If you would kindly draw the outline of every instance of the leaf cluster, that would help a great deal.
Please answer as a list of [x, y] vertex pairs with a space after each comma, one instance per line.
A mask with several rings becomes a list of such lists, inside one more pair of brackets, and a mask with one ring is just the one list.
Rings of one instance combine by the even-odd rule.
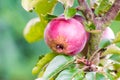
[[[119, 70], [120, 62], [120, 48], [115, 45], [115, 44], [120, 42], [120, 32], [116, 35], [115, 39], [111, 40], [105, 39], [100, 41], [99, 48], [90, 58], [90, 60], [88, 57], [87, 61], [91, 63], [90, 65], [89, 65], [83, 61], [82, 63], [81, 58], [79, 58], [80, 63], [76, 63], [76, 59], [75, 56], [73, 56], [59, 55], [53, 52], [47, 54], [40, 59], [35, 66], [32, 71], [33, 74], [37, 74], [38, 76], [39, 77], [35, 80], [117, 80], [120, 76], [120, 68]], [[63, 13], [66, 19], [68, 19], [72, 17], [77, 14], [78, 14], [84, 17], [85, 18], [87, 18], [87, 16], [84, 16], [83, 12], [79, 10], [75, 7], [73, 7], [75, 0], [22, 0], [22, 5], [25, 10], [31, 12], [33, 11], [37, 13], [38, 15], [38, 17], [30, 20], [27, 24], [24, 30], [24, 36], [26, 40], [30, 43], [32, 43], [40, 40], [44, 38], [44, 30], [49, 21], [53, 20], [52, 19], [57, 17], [57, 16], [53, 14], [55, 8], [57, 3], [61, 3], [64, 7], [64, 13]], [[95, 14], [95, 16], [104, 16], [105, 13], [109, 10], [112, 5], [114, 1], [108, 0], [93, 0], [92, 5], [89, 3]], [[84, 23], [85, 26], [87, 31], [94, 34], [95, 33], [99, 33], [99, 32], [96, 28], [95, 24], [91, 21], [87, 21], [87, 19]], [[97, 54], [100, 53], [100, 63], [97, 65], [92, 64], [92, 62], [91, 60], [93, 60], [96, 54]], [[120, 13], [119, 13], [116, 18], [115, 20], [120, 20]], [[83, 9], [84, 9], [84, 7], [80, 8]]]

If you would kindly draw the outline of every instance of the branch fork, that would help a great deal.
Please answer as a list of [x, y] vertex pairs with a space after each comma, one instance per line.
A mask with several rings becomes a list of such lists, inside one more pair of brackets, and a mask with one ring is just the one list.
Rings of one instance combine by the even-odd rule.
[[[113, 21], [119, 12], [120, 10], [120, 0], [115, 0], [113, 4], [110, 9], [109, 9], [107, 13], [105, 13], [105, 15], [101, 17], [102, 16], [96, 16], [94, 12], [95, 11], [91, 9], [86, 0], [78, 0], [79, 6], [78, 5], [77, 10], [81, 11], [83, 14], [87, 22], [90, 21], [95, 25], [97, 30], [101, 30], [102, 31], [107, 27], [108, 27], [108, 26], [112, 21], [112, 19]], [[95, 53], [97, 49], [98, 51], [99, 48], [98, 47], [100, 40], [102, 32], [101, 33], [96, 33], [98, 34], [92, 33], [91, 32], [89, 43], [88, 42], [89, 46], [88, 53], [91, 55]], [[95, 60], [98, 58], [100, 58], [100, 55], [98, 54], [95, 56], [93, 57], [95, 58], [97, 58], [93, 60]], [[98, 62], [99, 64], [99, 59]]]

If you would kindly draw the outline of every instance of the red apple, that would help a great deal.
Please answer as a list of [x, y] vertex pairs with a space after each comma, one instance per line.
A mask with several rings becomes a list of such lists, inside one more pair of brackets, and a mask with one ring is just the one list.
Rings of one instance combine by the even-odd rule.
[[50, 48], [54, 51], [58, 53], [69, 55], [74, 55], [82, 51], [85, 46], [86, 43], [88, 39], [88, 34], [85, 30], [83, 25], [78, 19], [74, 18], [75, 17], [69, 19], [65, 19], [65, 17], [63, 16], [59, 16], [61, 17], [55, 18], [49, 22], [46, 28], [44, 33], [45, 41]]

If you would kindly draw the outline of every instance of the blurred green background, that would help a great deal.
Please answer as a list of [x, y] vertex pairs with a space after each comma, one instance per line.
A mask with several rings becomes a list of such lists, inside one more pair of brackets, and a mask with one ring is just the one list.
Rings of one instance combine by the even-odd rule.
[[23, 30], [27, 22], [32, 18], [36, 17], [37, 15], [35, 13], [31, 13], [27, 12], [22, 8], [21, 4], [21, 0], [0, 0], [0, 80], [34, 80], [34, 77], [36, 77], [32, 75], [31, 71], [35, 64], [38, 59], [39, 55], [42, 54], [49, 52], [49, 50], [46, 46], [43, 40], [32, 44], [27, 43], [24, 38], [23, 35]]
[[[30, 44], [26, 42], [23, 36], [23, 30], [27, 22], [31, 19], [37, 16], [34, 12], [31, 13], [27, 12], [22, 8], [21, 4], [21, 0], [1, 0], [0, 3], [0, 80], [34, 80], [35, 78], [36, 77], [31, 74], [31, 71], [35, 64], [38, 59], [39, 55], [49, 52], [50, 50], [46, 45], [43, 40]], [[116, 35], [116, 32], [120, 31], [120, 22], [116, 21], [114, 21], [111, 26], [115, 33]], [[58, 15], [62, 13], [63, 11], [63, 9], [61, 5], [59, 4], [57, 4], [54, 14]]]

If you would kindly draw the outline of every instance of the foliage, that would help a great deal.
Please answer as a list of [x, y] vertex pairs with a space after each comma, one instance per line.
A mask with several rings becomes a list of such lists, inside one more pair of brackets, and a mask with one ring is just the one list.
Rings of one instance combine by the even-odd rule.
[[[42, 27], [42, 24], [39, 18], [33, 18], [35, 19], [31, 19], [26, 26], [24, 30], [24, 36], [26, 40], [30, 43], [36, 41], [37, 41], [43, 38], [43, 34], [44, 30]], [[40, 28], [40, 26], [41, 26], [41, 27]]]
[[68, 19], [72, 17], [76, 14], [76, 9], [72, 8], [66, 8], [65, 12], [64, 10], [64, 14], [66, 18], [67, 19]]
[[[119, 77], [119, 70], [117, 66], [120, 64], [119, 58], [120, 56], [120, 48], [115, 44], [120, 42], [120, 33], [117, 33], [116, 38], [113, 40], [109, 40], [103, 39], [98, 46], [100, 47], [91, 55], [84, 55], [88, 58], [80, 58], [84, 56], [79, 56], [77, 59], [75, 56], [70, 56], [58, 54], [53, 52], [53, 53], [46, 54], [43, 58], [41, 58], [33, 69], [33, 74], [38, 74], [38, 76], [37, 80], [111, 80], [118, 79]], [[39, 21], [37, 22], [32, 21], [28, 22], [28, 25], [25, 27], [24, 34], [25, 37], [28, 42], [35, 42], [44, 38], [44, 30], [49, 21], [56, 17], [52, 12], [54, 12], [55, 5], [60, 2], [64, 7], [64, 14], [66, 19], [69, 19], [76, 15], [76, 13], [80, 15], [85, 18], [85, 21], [83, 22], [87, 29], [87, 30], [93, 34], [97, 34], [101, 31], [97, 31], [97, 27], [92, 18], [95, 18], [91, 16], [92, 13], [88, 13], [89, 15], [85, 15], [87, 11], [90, 8], [85, 6], [79, 8], [73, 7], [73, 4], [74, 0], [72, 0], [70, 3], [70, 0], [38, 0], [34, 1], [28, 0], [22, 0], [22, 5], [25, 10], [29, 11], [33, 10], [34, 11], [38, 14], [39, 18]], [[100, 17], [106, 15], [106, 14], [113, 4], [114, 3], [108, 0], [104, 1], [105, 0], [98, 0], [99, 1], [96, 3], [100, 5], [93, 6], [95, 14], [94, 13], [95, 16]], [[98, 63], [98, 65], [93, 63], [94, 60], [96, 60], [96, 54], [100, 54], [101, 55], [97, 57], [101, 60]], [[116, 20], [118, 20], [119, 14], [118, 17], [116, 14]], [[106, 27], [106, 23], [105, 22], [104, 27]], [[106, 64], [103, 62], [102, 61], [102, 60], [106, 62]], [[87, 8], [87, 10], [84, 9]], [[83, 2], [79, 3], [80, 4]], [[82, 0], [78, 0], [80, 1]], [[117, 73], [116, 71], [117, 69]]]
[[46, 54], [42, 59], [41, 57], [40, 62], [39, 60], [34, 68], [33, 67], [32, 74], [38, 74], [42, 69], [42, 68], [46, 66], [46, 64], [47, 64], [58, 54], [53, 53], [50, 53]]

